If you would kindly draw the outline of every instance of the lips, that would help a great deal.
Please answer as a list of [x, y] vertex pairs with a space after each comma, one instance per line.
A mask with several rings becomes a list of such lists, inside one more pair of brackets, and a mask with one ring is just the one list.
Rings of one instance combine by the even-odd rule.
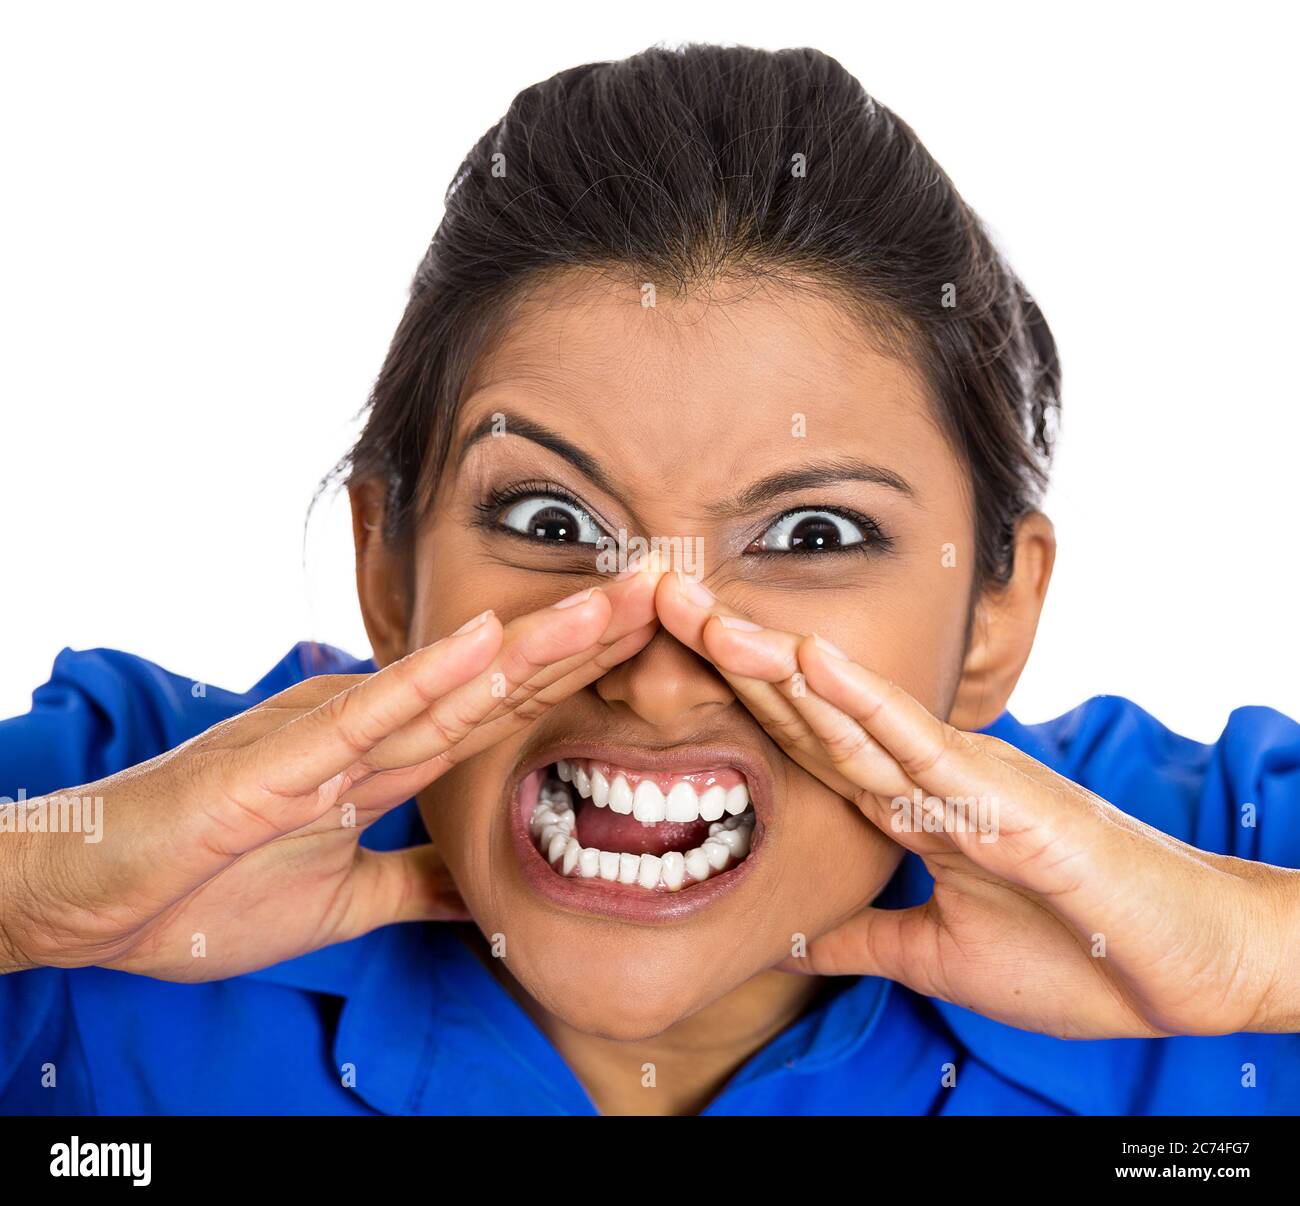
[[670, 919], [704, 906], [737, 884], [751, 864], [751, 851], [761, 844], [762, 831], [752, 799], [764, 795], [754, 789], [767, 778], [749, 757], [698, 748], [660, 751], [598, 749], [590, 747], [535, 765], [520, 778], [515, 793], [516, 836], [527, 876], [542, 893], [570, 906], [642, 920]]

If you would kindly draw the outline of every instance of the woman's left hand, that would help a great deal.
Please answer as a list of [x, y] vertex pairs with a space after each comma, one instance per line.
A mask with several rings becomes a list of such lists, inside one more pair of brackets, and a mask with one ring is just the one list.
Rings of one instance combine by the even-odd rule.
[[1300, 993], [1294, 955], [1300, 932], [1300, 872], [1201, 851], [1148, 826], [999, 739], [946, 725], [896, 685], [856, 664], [820, 639], [735, 622], [724, 606], [693, 593], [681, 576], [668, 574], [656, 602], [663, 626], [711, 661], [786, 754], [854, 804], [891, 839], [920, 856], [935, 881], [933, 895], [924, 905], [898, 910], [869, 908], [810, 944], [805, 958], [787, 959], [785, 969], [823, 975], [875, 974], [1020, 1028], [1071, 1038], [1136, 1037], [1300, 1029]]

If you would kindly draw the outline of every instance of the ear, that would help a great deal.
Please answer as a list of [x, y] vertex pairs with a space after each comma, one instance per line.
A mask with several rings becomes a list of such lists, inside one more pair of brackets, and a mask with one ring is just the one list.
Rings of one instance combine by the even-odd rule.
[[390, 549], [383, 541], [384, 483], [373, 479], [349, 485], [356, 561], [357, 590], [364, 623], [377, 663], [383, 667], [407, 654], [410, 610], [409, 560]]
[[1055, 559], [1056, 543], [1052, 523], [1041, 512], [1032, 512], [1021, 519], [1017, 527], [1012, 578], [1007, 584], [987, 587], [977, 602], [967, 652], [949, 720], [956, 727], [969, 731], [985, 727], [1002, 713], [1021, 674], [1032, 647]]

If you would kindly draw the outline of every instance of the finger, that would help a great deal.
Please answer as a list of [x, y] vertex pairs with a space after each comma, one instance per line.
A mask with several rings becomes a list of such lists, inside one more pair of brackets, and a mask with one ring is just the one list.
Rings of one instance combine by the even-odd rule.
[[368, 772], [423, 766], [431, 759], [439, 759], [444, 769], [478, 752], [537, 717], [551, 705], [603, 674], [612, 664], [610, 649], [628, 650], [623, 641], [654, 623], [654, 582], [640, 576], [594, 589], [510, 621], [499, 654], [479, 676], [440, 700], [385, 741], [364, 760]]
[[928, 903], [900, 910], [868, 908], [810, 944], [804, 957], [789, 957], [779, 965], [782, 970], [809, 975], [833, 976], [848, 975], [873, 975], [893, 980], [926, 995], [933, 995], [939, 971], [936, 953], [940, 937], [938, 924]]
[[717, 660], [714, 653], [724, 648], [731, 633], [746, 631], [741, 627], [728, 629], [722, 621], [738, 625], [752, 623], [728, 608], [696, 581], [679, 573], [663, 575], [656, 594], [656, 609], [664, 629], [715, 666], [735, 695], [788, 757], [822, 780], [835, 791], [850, 797], [855, 789], [823, 757], [818, 741], [788, 696], [772, 680], [797, 671], [793, 653], [799, 639], [792, 637], [784, 655], [778, 652], [762, 664], [750, 664], [743, 673]]
[[918, 853], [927, 854], [950, 844], [943, 836], [928, 832], [922, 827], [910, 828], [899, 824], [899, 804], [913, 804], [914, 785], [896, 761], [856, 720], [815, 693], [803, 682], [792, 693], [792, 703], [819, 744], [824, 762], [835, 770], [852, 788], [841, 792], [856, 805], [867, 818], [893, 840]]
[[[938, 719], [902, 688], [850, 660], [839, 649], [815, 636], [800, 643], [798, 658], [807, 686], [861, 729], [864, 737], [844, 770], [866, 789], [857, 801], [864, 814], [904, 847], [926, 856], [946, 847], [955, 849], [985, 871], [1036, 892], [1059, 891], [1068, 880], [1064, 872], [1080, 860], [1065, 853], [1083, 839], [1092, 807], [1073, 787], [1036, 762], [1011, 750], [1022, 762], [995, 755], [1002, 743], [962, 732]], [[1110, 835], [1096, 828], [1092, 839], [1110, 844]], [[1047, 786], [1044, 775], [1063, 790]]]
[[479, 675], [501, 647], [503, 632], [499, 620], [489, 611], [469, 622], [463, 629], [388, 666], [239, 750], [229, 752], [223, 763], [225, 791], [241, 812], [270, 823], [273, 829], [284, 833], [305, 823], [295, 809], [277, 810], [285, 802], [307, 800], [328, 807], [346, 789], [348, 773], [366, 753], [450, 691]]
[[797, 660], [809, 686], [824, 699], [853, 718], [888, 751], [910, 780], [927, 792], [961, 794], [989, 775], [988, 759], [978, 754], [968, 735], [939, 719], [898, 685], [856, 663], [826, 641], [811, 636], [800, 644]]
[[[1099, 960], [1081, 956], [1080, 941], [1044, 914], [1004, 921], [1009, 934], [1002, 940], [961, 941], [945, 928], [932, 902], [902, 910], [870, 908], [810, 944], [804, 958], [788, 958], [778, 965], [782, 970], [811, 975], [876, 975], [901, 984], [920, 995], [948, 1002], [1020, 1028], [1081, 1037], [1162, 1034], [1146, 1025], [1123, 994], [1107, 978]], [[1061, 1025], [1059, 1001], [1075, 1002], [1069, 1024]], [[1031, 915], [1037, 908], [1026, 898], [1023, 910]]]
[[[703, 643], [714, 663], [729, 673], [740, 673], [768, 682], [798, 718], [798, 729], [810, 739], [799, 741], [800, 748], [817, 762], [819, 776], [875, 815], [870, 818], [883, 826], [889, 814], [882, 800], [911, 791], [913, 784], [894, 757], [867, 733], [854, 718], [813, 691], [799, 663], [799, 651], [808, 638], [752, 624], [742, 626], [717, 615], [704, 626]], [[870, 799], [860, 799], [865, 791]]]
[[[653, 604], [656, 576], [629, 573], [574, 605], [545, 608], [508, 624], [496, 657], [468, 683], [438, 699], [356, 761], [330, 785], [334, 801], [325, 800], [315, 811], [323, 815], [333, 803], [345, 803], [355, 809], [352, 820], [359, 832], [393, 806], [416, 794], [449, 768], [509, 735], [646, 645], [657, 628]], [[285, 705], [304, 702], [292, 691], [283, 693]], [[510, 691], [509, 673], [525, 680]], [[583, 646], [577, 654], [569, 653], [575, 645]]]
[[347, 801], [357, 809], [357, 827], [364, 828], [391, 806], [416, 794], [452, 767], [465, 761], [530, 724], [547, 709], [603, 674], [611, 666], [632, 656], [647, 644], [657, 630], [657, 624], [651, 623], [617, 642], [603, 653], [585, 664], [583, 669], [538, 691], [535, 696], [518, 707], [476, 727], [453, 747], [413, 765], [372, 772], [347, 792]]
[[[900, 826], [897, 801], [909, 802], [916, 782], [893, 752], [868, 731], [856, 714], [869, 709], [871, 700], [840, 689], [834, 701], [818, 691], [825, 674], [810, 678], [805, 664], [810, 646], [825, 660], [842, 658], [838, 650], [823, 640], [766, 628], [729, 611], [715, 599], [706, 607], [708, 595], [680, 576], [678, 581], [660, 584], [660, 614], [666, 628], [696, 646], [730, 683], [744, 683], [736, 692], [792, 759], [834, 790], [854, 802], [873, 823], [894, 840], [923, 854], [952, 844], [951, 835], [922, 826]], [[915, 707], [936, 726], [941, 724], [913, 700]]]
[[[610, 604], [611, 614], [609, 623], [596, 642], [568, 658], [545, 667], [523, 686], [536, 696], [559, 683], [572, 682], [572, 690], [563, 690], [553, 697], [556, 701], [567, 696], [596, 678], [608, 668], [640, 649], [644, 643], [624, 645], [625, 638], [658, 627], [654, 602], [655, 590], [661, 572], [647, 560], [641, 566], [632, 568], [601, 589]], [[485, 724], [511, 711], [515, 704], [509, 700], [501, 700], [495, 712], [484, 718]], [[623, 657], [611, 660], [607, 654], [615, 647], [632, 650]]]
[[332, 942], [345, 941], [390, 923], [470, 920], [470, 915], [446, 866], [430, 842], [419, 846], [383, 853], [360, 848], [355, 869], [349, 880], [349, 895], [336, 920]]
[[578, 668], [536, 690], [532, 697], [479, 726], [440, 760], [448, 766], [463, 762], [534, 722], [549, 709], [601, 677], [611, 668], [633, 657], [647, 645], [658, 630], [657, 622], [652, 621], [583, 661]]
[[[1172, 891], [1189, 883], [1221, 881], [1225, 893], [1231, 893], [1232, 881], [1194, 849], [1142, 823], [1022, 753], [990, 738], [971, 736], [941, 722], [902, 689], [851, 661], [824, 643], [804, 641], [798, 655], [810, 685], [854, 717], [893, 754], [915, 782], [942, 811], [945, 823], [928, 827], [985, 872], [1036, 894], [1047, 908], [1081, 936], [1130, 931], [1135, 915], [1166, 920], [1177, 916]], [[988, 825], [969, 816], [970, 802], [989, 806]], [[1187, 900], [1188, 911], [1196, 911], [1195, 892]], [[912, 846], [913, 834], [895, 839]], [[948, 804], [960, 805], [949, 815]]]
[[[714, 607], [705, 617], [698, 638], [705, 654], [729, 681], [740, 676], [753, 685], [745, 701], [756, 699], [759, 706], [751, 708], [792, 758], [853, 803], [890, 838], [923, 855], [954, 844], [954, 835], [941, 828], [912, 823], [912, 817], [900, 815], [899, 802], [915, 813], [912, 797], [916, 783], [897, 757], [870, 733], [854, 713], [868, 711], [871, 700], [840, 690], [836, 704], [816, 691], [822, 678], [810, 678], [804, 665], [810, 648], [825, 659], [842, 659], [843, 654], [817, 636], [807, 637], [764, 627]], [[939, 728], [948, 729], [912, 700], [917, 713]], [[766, 717], [779, 715], [779, 733]], [[965, 739], [952, 730], [954, 741]]]
[[[154, 852], [143, 865], [161, 899], [177, 899], [229, 866], [242, 855], [282, 835], [323, 820], [346, 788], [348, 771], [368, 741], [426, 705], [431, 694], [447, 690], [480, 671], [500, 646], [501, 625], [487, 613], [479, 622], [372, 675], [342, 677], [350, 685], [285, 723], [280, 713], [290, 709], [286, 692], [272, 709], [255, 708], [224, 725], [218, 741], [205, 734], [133, 770], [140, 777], [149, 767], [172, 768], [170, 775], [142, 781], [137, 803], [128, 792], [121, 840], [95, 847], [116, 859], [123, 877], [139, 872], [142, 847]], [[292, 692], [299, 705], [333, 684], [311, 682]], [[163, 807], [177, 798], [187, 802], [184, 808]], [[270, 719], [274, 727], [259, 731]]]

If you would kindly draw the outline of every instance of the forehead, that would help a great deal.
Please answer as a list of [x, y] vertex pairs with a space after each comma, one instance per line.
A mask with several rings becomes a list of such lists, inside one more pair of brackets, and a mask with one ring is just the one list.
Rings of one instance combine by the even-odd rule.
[[937, 457], [953, 462], [920, 372], [903, 354], [889, 351], [882, 332], [873, 332], [843, 302], [815, 289], [767, 282], [722, 282], [681, 296], [576, 270], [535, 290], [516, 305], [468, 378], [458, 424], [458, 443], [495, 413], [520, 415], [545, 424], [616, 463], [634, 452], [637, 473], [672, 477], [753, 476], [755, 469], [776, 462], [859, 453], [904, 475], [917, 476]]

